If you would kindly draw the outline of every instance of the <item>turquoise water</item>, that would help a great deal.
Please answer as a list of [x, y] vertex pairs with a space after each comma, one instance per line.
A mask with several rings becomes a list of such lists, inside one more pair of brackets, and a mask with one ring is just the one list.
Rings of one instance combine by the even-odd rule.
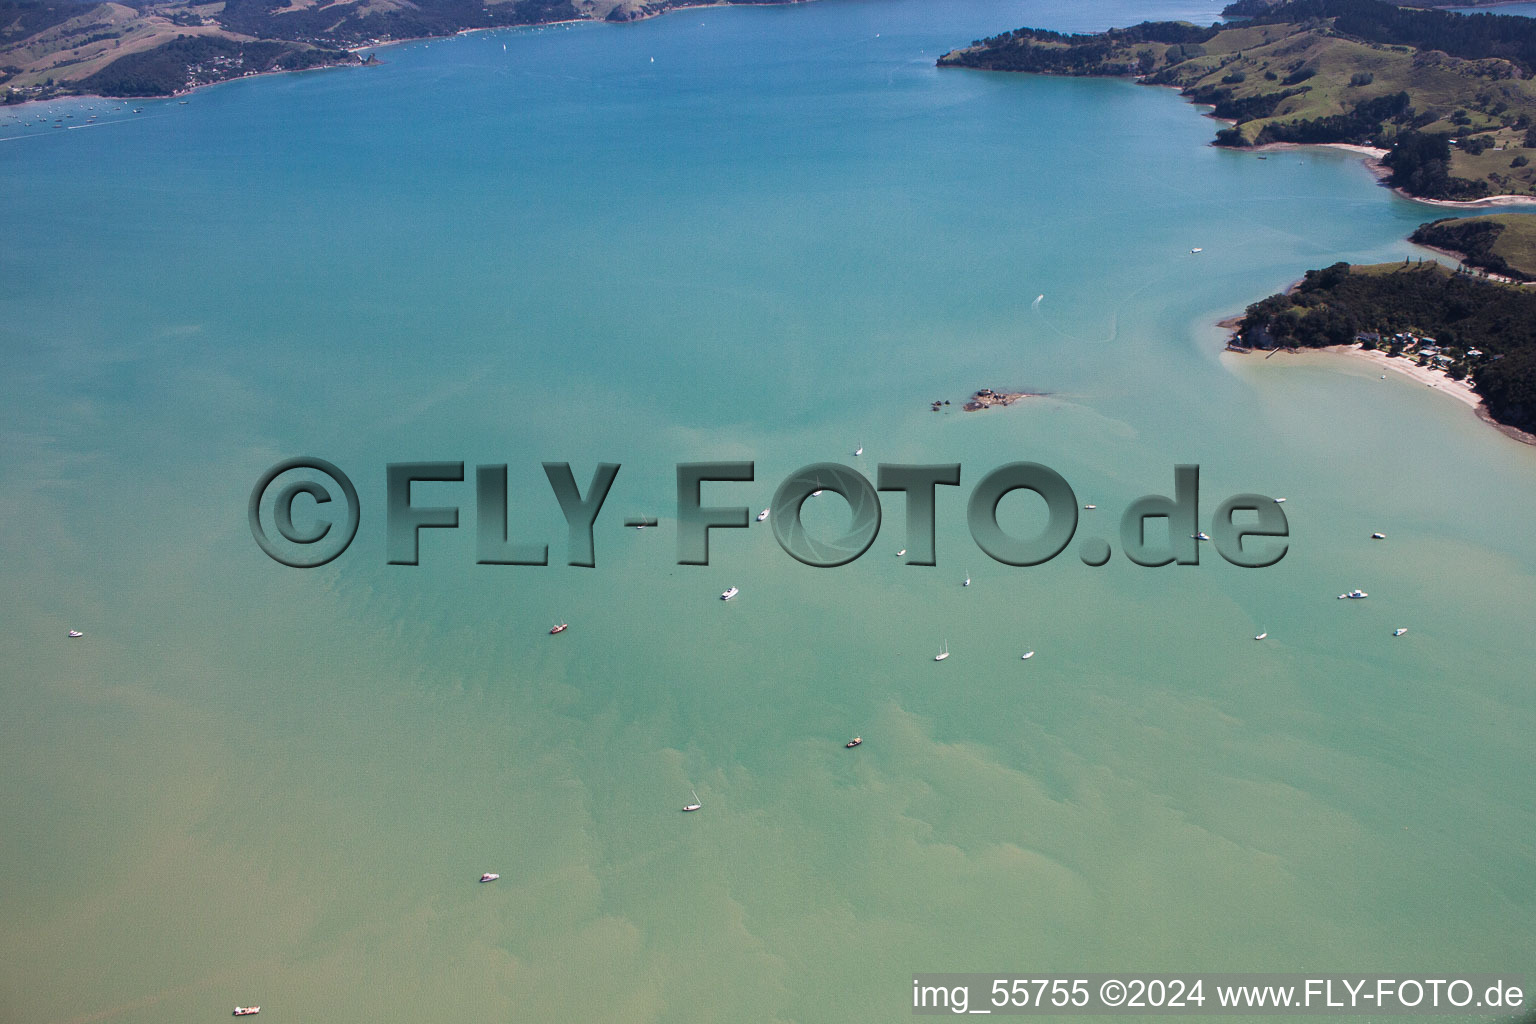
[[1517, 3], [1501, 4], [1493, 7], [1473, 8], [1449, 8], [1459, 13], [1473, 14], [1478, 13], [1487, 13], [1526, 16], [1536, 16], [1536, 3]]
[[[1380, 190], [1356, 158], [1332, 150], [1241, 155], [1207, 147], [1213, 126], [1169, 89], [935, 70], [942, 49], [1025, 23], [1084, 31], [1158, 15], [1212, 21], [1220, 4], [827, 1], [804, 6], [687, 11], [639, 24], [489, 33], [387, 49], [383, 67], [248, 80], [116, 112], [99, 130], [1, 128], [0, 549], [9, 584], [0, 600], [0, 1019], [193, 1022], [254, 1002], [279, 1020], [887, 1020], [906, 1013], [911, 970], [1520, 970], [1531, 962], [1536, 823], [1528, 610], [1536, 601], [1536, 453], [1487, 428], [1458, 402], [1338, 358], [1229, 358], [1212, 323], [1321, 263], [1419, 256], [1402, 238], [1435, 211]], [[1202, 515], [1239, 490], [1287, 496], [1292, 550], [1275, 568], [1083, 566], [1074, 551], [1033, 570], [992, 563], [966, 535], [963, 502], [985, 471], [1021, 458], [1051, 465], [1090, 503], [1079, 536], [1107, 536], [1131, 499], [1171, 488], [1175, 463], [1200, 463]], [[940, 490], [937, 568], [904, 566], [901, 500], [890, 495], [876, 546], [850, 567], [814, 571], [788, 558], [764, 528], [716, 533], [708, 568], [675, 565], [673, 466], [683, 460], [755, 458], [755, 483], [710, 485], [705, 503], [764, 507], [785, 475], [808, 462], [962, 462], [962, 488]], [[476, 567], [471, 483], [418, 485], [418, 502], [460, 504], [464, 527], [424, 536], [419, 568], [385, 565], [383, 464], [418, 459], [508, 463], [517, 535], [550, 543], [551, 567]], [[287, 570], [259, 553], [245, 523], [248, 490], [271, 463], [299, 453], [330, 458], [356, 479], [364, 513], [356, 543], [323, 569]], [[565, 529], [538, 463], [623, 463], [596, 530], [597, 568], [566, 567]], [[985, 385], [1050, 395], [978, 415], [928, 410]], [[1000, 516], [1023, 534], [1030, 507], [1010, 497]], [[830, 534], [840, 518], [832, 496], [810, 518]], [[623, 530], [628, 515], [659, 515], [660, 530]]]

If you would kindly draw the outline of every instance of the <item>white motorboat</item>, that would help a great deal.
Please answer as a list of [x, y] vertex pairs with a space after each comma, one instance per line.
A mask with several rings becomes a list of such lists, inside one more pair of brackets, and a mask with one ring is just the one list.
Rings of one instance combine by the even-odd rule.
[[83, 632], [76, 630], [72, 629], [68, 631], [68, 638], [80, 638], [84, 636]]
[[864, 449], [861, 445], [853, 452], [854, 456], [862, 456]]
[[1031, 650], [1026, 652], [1021, 655], [1021, 660], [1028, 660], [1032, 658], [1035, 654], [1035, 650]]
[[732, 586], [721, 594], [721, 600], [725, 601], [729, 601], [739, 594], [739, 588]]
[[1284, 497], [1278, 497], [1274, 499], [1274, 503], [1285, 503], [1287, 499]]
[[1194, 535], [1192, 535], [1193, 539], [1197, 539], [1199, 541], [1210, 541], [1211, 539], [1209, 535], [1202, 531]]
[[1372, 539], [1381, 540], [1386, 539], [1385, 534], [1378, 532], [1374, 532], [1370, 535]]
[[766, 520], [769, 516], [770, 512], [770, 508], [765, 508], [756, 516], [756, 521], [761, 522]]
[[963, 581], [962, 586], [967, 587], [971, 585], [971, 579], [967, 571], [967, 574]]
[[1082, 507], [1087, 510], [1094, 510], [1097, 508], [1096, 504], [1086, 504]]
[[485, 873], [479, 878], [479, 882], [484, 883], [495, 881], [501, 877], [498, 873]]
[[811, 497], [818, 497], [822, 495], [824, 489], [818, 489], [811, 492]]
[[1203, 252], [1203, 247], [1195, 247], [1190, 250], [1190, 254], [1197, 254]]
[[1369, 596], [1367, 593], [1359, 589], [1355, 589], [1343, 594], [1339, 595], [1339, 599], [1363, 599]]
[[1263, 640], [1267, 638], [1267, 631], [1258, 634], [1254, 636], [1254, 640]]
[[1399, 628], [1395, 629], [1393, 634], [1395, 637], [1403, 635], [1408, 631], [1404, 626]]
[[906, 555], [908, 549], [901, 549], [896, 553], [898, 557], [902, 557]]

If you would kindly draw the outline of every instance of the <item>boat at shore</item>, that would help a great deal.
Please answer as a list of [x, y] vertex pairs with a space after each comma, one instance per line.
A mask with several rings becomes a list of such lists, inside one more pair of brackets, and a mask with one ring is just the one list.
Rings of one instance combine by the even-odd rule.
[[722, 601], [729, 601], [739, 594], [739, 588], [732, 586], [720, 595]]

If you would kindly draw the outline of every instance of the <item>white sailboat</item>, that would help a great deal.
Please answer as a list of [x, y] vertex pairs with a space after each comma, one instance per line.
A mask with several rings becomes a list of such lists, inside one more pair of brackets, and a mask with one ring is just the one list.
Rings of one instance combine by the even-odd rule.
[[1028, 660], [1032, 658], [1035, 654], [1035, 650], [1029, 650], [1021, 655], [1021, 660]]
[[947, 649], [947, 638], [946, 637], [940, 652], [934, 656], [934, 661], [943, 661], [949, 657], [949, 653]]
[[758, 522], [762, 522], [768, 518], [770, 513], [770, 508], [765, 508], [758, 514], [756, 518]]
[[908, 549], [901, 549], [896, 553], [898, 557], [902, 557], [906, 555]]
[[971, 584], [971, 578], [969, 575], [968, 570], [963, 582], [962, 586], [969, 587]]
[[699, 810], [702, 806], [695, 790], [691, 788], [690, 791], [693, 797], [693, 802], [682, 807], [682, 812], [691, 812]]
[[1254, 640], [1263, 640], [1267, 638], [1267, 630], [1254, 636]]
[[864, 449], [861, 445], [853, 452], [854, 456], [862, 456]]

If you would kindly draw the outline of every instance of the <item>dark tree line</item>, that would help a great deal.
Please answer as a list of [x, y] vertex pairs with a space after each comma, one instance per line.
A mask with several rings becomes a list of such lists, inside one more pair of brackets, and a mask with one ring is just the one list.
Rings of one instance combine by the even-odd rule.
[[127, 97], [171, 95], [186, 86], [188, 66], [222, 58], [242, 60], [241, 69], [250, 71], [299, 70], [310, 67], [343, 63], [357, 63], [360, 59], [346, 51], [309, 48], [283, 42], [263, 41], [241, 43], [219, 36], [181, 36], [152, 49], [125, 55], [79, 83], [84, 91], [105, 96]]

